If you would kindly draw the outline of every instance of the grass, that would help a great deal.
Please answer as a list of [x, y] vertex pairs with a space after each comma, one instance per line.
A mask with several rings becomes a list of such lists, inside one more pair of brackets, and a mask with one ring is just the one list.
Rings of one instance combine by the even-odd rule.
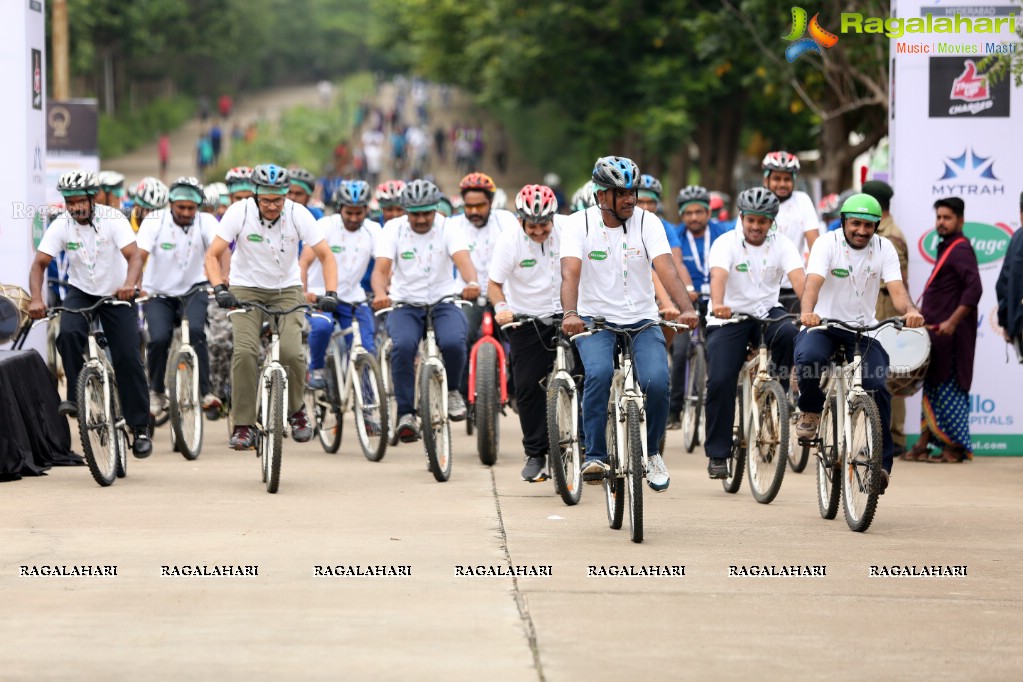
[[180, 95], [168, 98], [160, 98], [134, 112], [122, 111], [113, 116], [101, 114], [99, 118], [98, 135], [100, 158], [110, 158], [122, 155], [144, 144], [151, 142], [162, 132], [172, 130], [180, 126], [194, 116], [196, 111], [195, 100], [187, 96]]

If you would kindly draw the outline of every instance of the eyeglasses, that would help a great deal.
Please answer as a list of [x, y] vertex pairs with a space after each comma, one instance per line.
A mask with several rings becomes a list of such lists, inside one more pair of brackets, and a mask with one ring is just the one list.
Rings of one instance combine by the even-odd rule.
[[258, 205], [265, 208], [278, 207], [283, 207], [286, 197], [280, 196], [273, 198], [261, 197], [257, 198]]

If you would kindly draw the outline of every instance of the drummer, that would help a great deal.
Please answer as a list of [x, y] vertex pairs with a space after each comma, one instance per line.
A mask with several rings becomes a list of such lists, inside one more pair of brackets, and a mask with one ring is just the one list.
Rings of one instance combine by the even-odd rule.
[[[862, 193], [851, 196], [840, 208], [841, 229], [827, 233], [815, 242], [809, 258], [804, 292], [801, 301], [801, 322], [807, 328], [819, 326], [822, 317], [864, 326], [876, 325], [875, 306], [882, 281], [887, 284], [888, 292], [897, 311], [903, 314], [907, 327], [922, 327], [925, 319], [914, 306], [903, 283], [897, 252], [887, 238], [875, 234], [882, 215], [881, 205], [873, 197]], [[826, 366], [839, 344], [845, 345], [851, 361], [855, 337], [852, 332], [834, 328], [815, 330], [811, 333], [805, 328], [796, 336], [795, 361], [799, 386], [799, 417], [796, 427], [797, 437], [803, 440], [815, 439], [824, 401], [820, 385], [820, 370]], [[889, 358], [880, 344], [869, 342], [861, 344], [863, 387], [872, 393], [880, 413], [883, 445], [881, 493], [887, 488], [893, 461], [893, 444], [891, 434], [891, 403], [885, 380]]]

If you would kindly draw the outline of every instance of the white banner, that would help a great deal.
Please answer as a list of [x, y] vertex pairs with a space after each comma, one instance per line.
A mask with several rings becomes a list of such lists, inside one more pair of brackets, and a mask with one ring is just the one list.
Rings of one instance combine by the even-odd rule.
[[[45, 225], [45, 216], [37, 209], [45, 205], [46, 159], [46, 139], [45, 120], [46, 84], [44, 3], [40, 0], [9, 0], [0, 4], [0, 83], [8, 98], [0, 122], [0, 147], [5, 151], [0, 170], [0, 283], [15, 284], [28, 290], [28, 272], [34, 253], [33, 234], [41, 235]], [[45, 333], [42, 327], [37, 329], [27, 346], [44, 349]]]
[[[893, 16], [905, 21], [933, 16], [928, 25], [938, 26], [938, 18], [949, 18], [952, 32], [908, 33], [889, 42], [892, 62], [889, 127], [893, 197], [891, 211], [910, 244], [910, 291], [916, 299], [933, 269], [937, 240], [934, 230], [934, 202], [939, 198], [957, 196], [965, 201], [965, 232], [977, 254], [984, 291], [979, 308], [979, 324], [970, 410], [972, 444], [977, 455], [1023, 455], [1023, 403], [1018, 399], [1023, 373], [1012, 352], [1006, 365], [1007, 347], [998, 329], [995, 284], [1012, 233], [1020, 227], [1019, 200], [1023, 185], [1023, 92], [1013, 84], [1011, 75], [996, 83], [980, 72], [980, 61], [989, 54], [1023, 49], [1010, 27], [1021, 25], [1020, 6], [1003, 0], [998, 5], [967, 0], [946, 4], [937, 0], [901, 0], [892, 3]], [[919, 433], [920, 394], [907, 404], [907, 433]], [[1002, 28], [1000, 32], [979, 32], [986, 26]], [[975, 23], [984, 16], [989, 24]]]

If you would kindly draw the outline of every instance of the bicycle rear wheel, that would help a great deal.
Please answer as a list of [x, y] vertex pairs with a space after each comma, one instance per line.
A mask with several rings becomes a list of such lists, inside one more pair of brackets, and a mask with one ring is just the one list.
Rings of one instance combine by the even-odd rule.
[[382, 423], [385, 427], [389, 446], [396, 446], [398, 442], [397, 429], [398, 414], [396, 401], [393, 388], [393, 378], [391, 374], [390, 357], [391, 342], [388, 338], [382, 345], [378, 346], [379, 350], [378, 364], [381, 370], [383, 392], [388, 407], [387, 411], [388, 417], [387, 421]]
[[[111, 394], [111, 412], [114, 422], [114, 442], [116, 449], [116, 456], [115, 473], [117, 478], [126, 478], [127, 457], [130, 447], [127, 431], [127, 427], [124, 421], [119, 401], [119, 397], [116, 387], [116, 382], [114, 382]], [[110, 375], [113, 376], [112, 369]]]
[[606, 430], [607, 462], [609, 469], [604, 480], [604, 486], [608, 520], [610, 528], [617, 530], [621, 529], [624, 517], [625, 499], [625, 477], [618, 478], [619, 464], [619, 457], [617, 435], [617, 410], [613, 394], [608, 404], [608, 413]]
[[323, 449], [328, 454], [336, 454], [340, 446], [343, 434], [343, 421], [340, 412], [340, 375], [338, 369], [337, 358], [332, 348], [327, 354], [324, 371], [325, 387], [322, 391], [316, 392], [315, 404], [315, 422], [317, 426], [317, 435]]
[[840, 461], [842, 449], [842, 437], [839, 433], [836, 409], [836, 400], [832, 397], [826, 401], [822, 412], [819, 430], [820, 445], [816, 457], [817, 486], [819, 510], [823, 519], [831, 520], [836, 517], [841, 494], [840, 473]]
[[[103, 374], [97, 366], [86, 366], [79, 374], [77, 389], [77, 401], [79, 408], [78, 424], [82, 446], [89, 469], [96, 483], [104, 487], [112, 484], [116, 476], [117, 453], [115, 440], [116, 436], [110, 402], [104, 398], [104, 387]], [[111, 381], [110, 391], [117, 390]]]
[[758, 398], [759, 424], [749, 424], [747, 444], [748, 478], [752, 495], [760, 503], [769, 505], [780, 491], [786, 468], [789, 424], [788, 401], [780, 385], [776, 381], [772, 380], [765, 383]]
[[631, 401], [627, 406], [626, 417], [627, 451], [627, 473], [631, 540], [636, 543], [642, 543], [644, 531], [643, 508], [643, 480], [645, 473], [642, 449], [642, 439], [646, 436], [638, 406]]
[[842, 494], [844, 502], [844, 512], [847, 523], [852, 531], [863, 532], [871, 525], [878, 501], [882, 462], [882, 438], [879, 412], [875, 402], [869, 396], [859, 395], [852, 399], [850, 412], [851, 426], [850, 430], [851, 440], [844, 452], [842, 467]]
[[789, 431], [790, 435], [789, 442], [789, 447], [788, 466], [796, 473], [800, 473], [804, 471], [809, 459], [810, 451], [810, 446], [801, 444], [796, 433], [795, 426], [799, 419], [798, 412], [793, 409], [790, 410]]
[[186, 460], [195, 460], [200, 454], [203, 435], [203, 415], [199, 393], [197, 369], [194, 355], [180, 351], [175, 358], [173, 375], [167, 386], [169, 394], [171, 428], [174, 434], [174, 447]]
[[722, 480], [723, 489], [728, 493], [736, 493], [741, 485], [747, 450], [744, 406], [742, 386], [740, 385], [737, 390], [733, 431], [733, 444], [728, 460], [728, 477]]
[[268, 423], [264, 424], [264, 439], [266, 443], [263, 449], [263, 464], [266, 476], [266, 485], [268, 493], [276, 493], [279, 489], [284, 427], [285, 399], [284, 380], [281, 372], [276, 371], [271, 374], [268, 398], [269, 404], [266, 411], [269, 417]]
[[701, 440], [701, 430], [703, 407], [703, 396], [706, 379], [706, 362], [704, 349], [701, 344], [694, 344], [693, 351], [690, 356], [686, 376], [685, 399], [682, 418], [682, 431], [684, 447], [688, 453], [692, 453], [697, 445]]
[[548, 452], [548, 464], [553, 476], [556, 488], [564, 504], [572, 506], [580, 501], [582, 490], [581, 465], [581, 445], [578, 437], [577, 404], [577, 390], [563, 378], [553, 380], [547, 390], [547, 425], [549, 445]]
[[488, 342], [479, 347], [476, 358], [475, 405], [474, 413], [477, 430], [477, 450], [481, 463], [488, 466], [494, 465], [498, 456], [499, 442], [500, 391], [499, 380], [498, 355], [493, 345]]
[[422, 427], [422, 435], [428, 459], [429, 470], [438, 482], [446, 482], [450, 477], [452, 465], [450, 449], [450, 427], [444, 407], [445, 382], [442, 369], [433, 364], [424, 364], [421, 368], [420, 376], [419, 411]]
[[362, 353], [354, 360], [352, 371], [353, 411], [356, 433], [365, 457], [371, 461], [379, 461], [384, 457], [388, 444], [386, 430], [389, 409], [386, 399], [381, 389], [383, 385], [380, 369], [374, 357], [367, 353]]

